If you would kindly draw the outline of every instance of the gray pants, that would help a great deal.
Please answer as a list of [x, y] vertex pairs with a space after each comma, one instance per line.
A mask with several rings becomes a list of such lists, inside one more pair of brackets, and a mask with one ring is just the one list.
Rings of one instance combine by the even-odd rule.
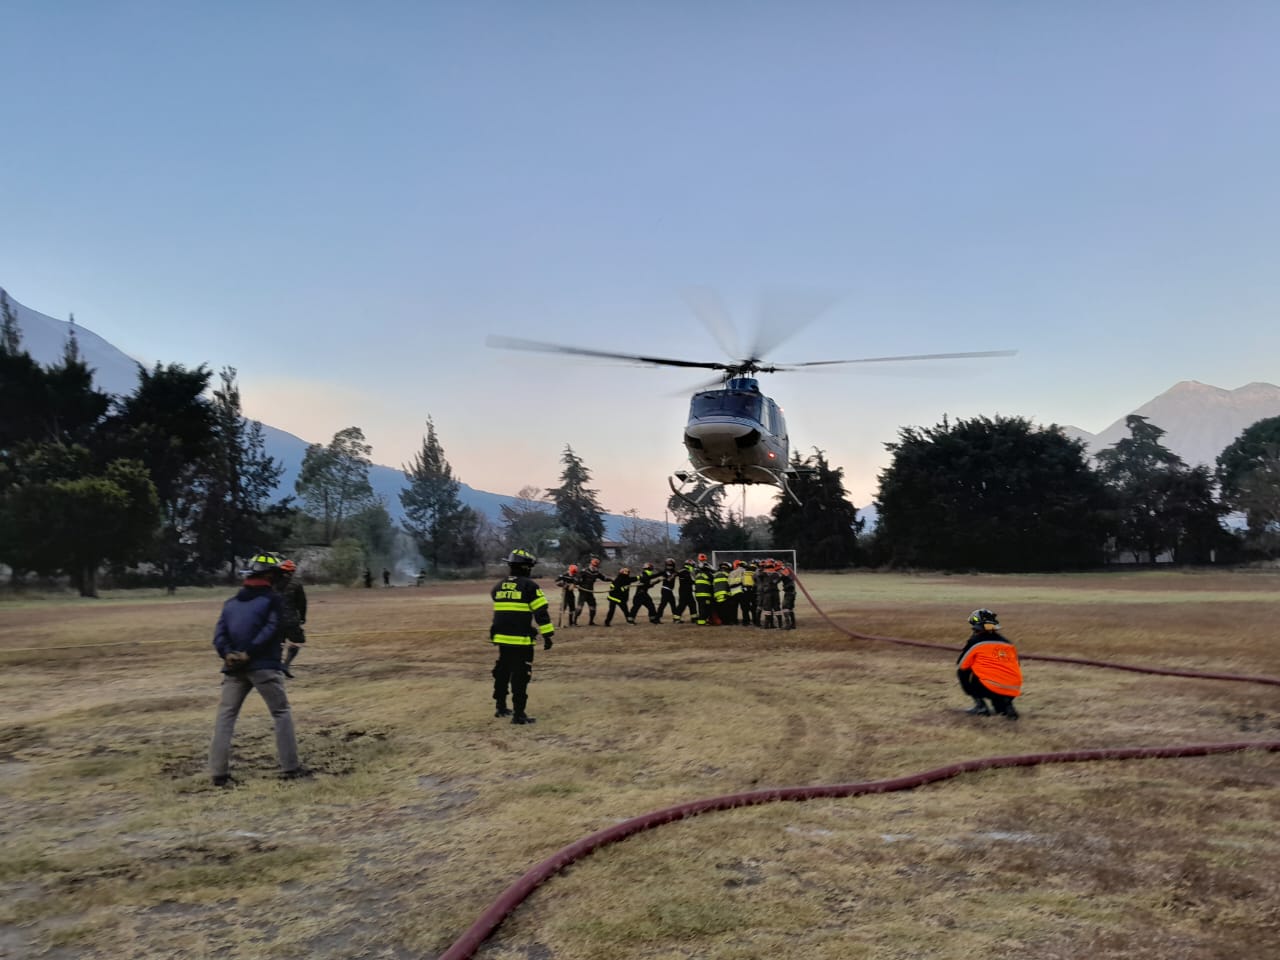
[[257, 689], [273, 717], [278, 760], [282, 772], [296, 771], [300, 766], [293, 723], [281, 672], [273, 670], [257, 670], [246, 673], [224, 675], [221, 690], [221, 697], [209, 759], [210, 774], [215, 777], [228, 775], [232, 740], [239, 712], [251, 689]]

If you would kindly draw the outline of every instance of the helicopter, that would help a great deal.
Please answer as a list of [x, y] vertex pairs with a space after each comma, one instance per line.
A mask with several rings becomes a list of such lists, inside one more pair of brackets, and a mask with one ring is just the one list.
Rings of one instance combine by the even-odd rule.
[[[760, 356], [767, 350], [758, 341], [744, 358], [726, 362], [693, 360], [615, 352], [490, 334], [486, 345], [502, 349], [557, 353], [600, 359], [620, 360], [645, 365], [717, 370], [716, 380], [697, 390], [691, 398], [682, 440], [689, 457], [689, 468], [679, 468], [667, 479], [674, 495], [696, 507], [711, 493], [728, 485], [772, 484], [799, 505], [800, 501], [791, 483], [812, 470], [790, 463], [788, 430], [781, 405], [760, 390], [757, 375], [830, 366], [1013, 356], [1017, 351], [1005, 350], [924, 354], [778, 364], [766, 364]], [[694, 310], [732, 356], [732, 350], [706, 312]], [[692, 484], [695, 488], [691, 497], [686, 491]]]

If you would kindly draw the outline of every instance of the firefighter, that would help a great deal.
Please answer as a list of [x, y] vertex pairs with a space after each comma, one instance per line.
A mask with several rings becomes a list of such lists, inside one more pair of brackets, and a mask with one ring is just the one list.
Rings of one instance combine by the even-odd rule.
[[[494, 605], [493, 620], [489, 631], [490, 641], [498, 647], [498, 658], [493, 668], [495, 717], [511, 716], [511, 723], [520, 725], [534, 723], [536, 719], [526, 714], [528, 684], [531, 678], [535, 640], [541, 635], [545, 651], [552, 648], [555, 628], [551, 621], [546, 597], [531, 575], [536, 558], [526, 550], [517, 548], [511, 551], [507, 559], [509, 574], [495, 585], [491, 592]], [[509, 688], [513, 710], [506, 705]]]
[[781, 590], [781, 597], [779, 613], [779, 626], [785, 629], [795, 629], [796, 624], [795, 617], [796, 584], [793, 571], [784, 564], [779, 571], [779, 582]]
[[712, 596], [713, 600], [712, 623], [719, 625], [727, 623], [730, 564], [726, 561], [721, 561], [712, 573]]
[[579, 571], [578, 602], [578, 611], [579, 617], [584, 609], [589, 609], [589, 625], [595, 625], [597, 606], [594, 591], [594, 584], [598, 581], [608, 582], [609, 578], [601, 570], [599, 557], [592, 556], [586, 568]]
[[306, 642], [303, 626], [306, 622], [307, 610], [307, 600], [304, 588], [300, 580], [296, 575], [297, 565], [292, 559], [283, 559], [279, 565], [279, 573], [274, 587], [281, 593], [283, 601], [283, 614], [281, 622], [281, 636], [285, 645], [285, 653], [281, 670], [286, 678], [294, 679], [289, 667], [300, 651], [300, 645]]
[[[973, 715], [988, 716], [993, 712], [1012, 722], [1020, 717], [1012, 701], [1022, 693], [1022, 675], [1016, 650], [1011, 642], [1001, 634], [997, 614], [987, 609], [978, 609], [971, 614], [968, 621], [971, 634], [957, 661], [957, 676], [962, 690], [974, 700], [974, 705], [966, 712]], [[991, 709], [987, 707], [986, 699], [991, 700]]]
[[639, 611], [642, 607], [647, 609], [649, 622], [655, 624], [660, 622], [649, 591], [661, 576], [656, 569], [652, 561], [647, 561], [639, 572], [636, 583], [636, 591], [629, 619], [633, 623], [637, 623]]
[[575, 602], [579, 580], [579, 567], [575, 564], [570, 564], [565, 572], [558, 576], [555, 581], [555, 585], [562, 588], [561, 607], [562, 614], [567, 609], [569, 616], [569, 627], [576, 624], [579, 610]]
[[631, 573], [629, 567], [623, 566], [612, 580], [610, 589], [607, 598], [609, 605], [603, 626], [607, 627], [611, 626], [615, 611], [620, 608], [627, 623], [635, 623], [634, 619], [627, 615], [627, 602], [631, 584], [636, 579]]
[[693, 574], [693, 593], [696, 606], [696, 617], [695, 622], [700, 625], [705, 625], [712, 622], [713, 583], [713, 572], [704, 554], [699, 554], [699, 562]]
[[775, 629], [775, 615], [779, 607], [779, 587], [777, 570], [774, 559], [768, 558], [761, 564], [758, 588], [761, 617], [761, 627], [765, 629]]
[[759, 613], [757, 605], [757, 564], [753, 561], [749, 561], [743, 566], [742, 579], [742, 590], [739, 603], [740, 611], [740, 623], [747, 626], [759, 626]]
[[664, 566], [661, 575], [660, 601], [654, 619], [655, 624], [661, 621], [663, 615], [669, 607], [673, 616], [673, 620], [678, 622], [680, 618], [676, 616], [677, 606], [675, 589], [679, 577], [674, 558], [667, 558], [664, 562]]
[[727, 615], [724, 622], [735, 625], [739, 622], [743, 586], [744, 568], [742, 559], [734, 559], [728, 576], [729, 586], [729, 593], [727, 601]]
[[677, 584], [678, 588], [677, 603], [673, 610], [673, 622], [679, 623], [683, 622], [683, 616], [686, 612], [696, 621], [697, 607], [695, 595], [695, 587], [696, 565], [694, 559], [687, 559], [677, 574]]

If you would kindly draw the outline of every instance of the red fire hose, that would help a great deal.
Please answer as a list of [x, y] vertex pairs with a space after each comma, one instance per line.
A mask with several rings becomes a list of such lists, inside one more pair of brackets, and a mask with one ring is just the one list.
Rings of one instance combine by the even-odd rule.
[[502, 893], [481, 916], [438, 960], [467, 960], [506, 918], [541, 884], [563, 868], [603, 847], [654, 827], [703, 813], [782, 801], [799, 801], [821, 798], [839, 798], [908, 790], [970, 772], [1007, 767], [1031, 766], [1048, 763], [1201, 756], [1252, 749], [1280, 752], [1280, 741], [1251, 741], [1179, 746], [1102, 749], [996, 757], [966, 761], [894, 779], [849, 784], [768, 789], [704, 799], [662, 809], [623, 822], [571, 843], [532, 868]]

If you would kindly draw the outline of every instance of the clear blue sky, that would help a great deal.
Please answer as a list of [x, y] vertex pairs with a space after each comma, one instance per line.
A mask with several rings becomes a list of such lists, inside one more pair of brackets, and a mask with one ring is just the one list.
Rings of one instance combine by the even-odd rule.
[[777, 362], [943, 351], [1017, 348], [1016, 359], [957, 363], [947, 370], [772, 375], [762, 385], [786, 407], [794, 447], [825, 449], [859, 506], [869, 502], [898, 427], [978, 414], [1015, 414], [1096, 431], [1184, 378], [1228, 388], [1280, 378], [1280, 56], [1280, 5], [1273, 2], [558, 2], [5, 2], [0, 75], [0, 281], [26, 306], [83, 324], [141, 360], [238, 367], [249, 414], [315, 441], [355, 424], [373, 441], [375, 461], [398, 466], [416, 452], [430, 413], [455, 472], [470, 485], [502, 493], [556, 484], [566, 442], [587, 462], [606, 509], [660, 517], [695, 375], [489, 350], [489, 333], [704, 360], [726, 359], [680, 298], [690, 284], [719, 290], [749, 340], [758, 295], [773, 288], [840, 293], [838, 305], [770, 355]]

